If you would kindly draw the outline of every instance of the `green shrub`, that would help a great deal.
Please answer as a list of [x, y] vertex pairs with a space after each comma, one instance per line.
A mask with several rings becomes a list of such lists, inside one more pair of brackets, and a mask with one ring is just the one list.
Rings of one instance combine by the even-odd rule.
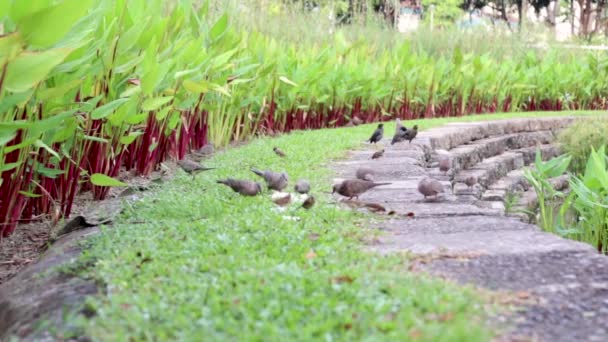
[[562, 145], [564, 151], [572, 156], [572, 161], [570, 164], [570, 171], [578, 175], [584, 173], [588, 158], [593, 148], [597, 150], [608, 143], [608, 118], [602, 117], [596, 117], [584, 120], [579, 120], [559, 134], [558, 140]]

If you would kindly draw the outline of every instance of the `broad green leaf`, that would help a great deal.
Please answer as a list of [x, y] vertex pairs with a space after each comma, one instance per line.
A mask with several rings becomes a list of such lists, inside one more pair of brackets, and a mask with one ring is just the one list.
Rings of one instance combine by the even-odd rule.
[[70, 81], [53, 88], [49, 88], [42, 90], [38, 91], [37, 96], [38, 100], [43, 102], [47, 100], [62, 96], [63, 96], [67, 93], [75, 88], [83, 82], [79, 79], [74, 80]]
[[0, 134], [0, 146], [5, 146], [5, 145], [16, 137], [16, 132], [8, 132], [8, 134]]
[[41, 148], [45, 150], [52, 155], [59, 159], [60, 159], [60, 157], [56, 151], [55, 151], [49, 146], [42, 141], [42, 140], [39, 139], [34, 142], [34, 146]]
[[20, 31], [29, 44], [38, 47], [49, 47], [55, 44], [65, 36], [79, 19], [84, 16], [93, 3], [93, 0], [64, 0], [56, 4], [40, 10], [30, 15], [24, 16], [17, 21], [17, 25]]
[[156, 113], [156, 119], [160, 121], [166, 118], [167, 115], [171, 109], [171, 107], [166, 107]]
[[121, 137], [120, 139], [120, 143], [126, 145], [128, 145], [134, 142], [137, 137], [143, 135], [143, 132], [138, 132], [133, 132], [129, 133], [129, 135]]
[[107, 143], [110, 142], [106, 139], [94, 136], [86, 135], [84, 135], [83, 138], [85, 140], [93, 141], [101, 143]]
[[279, 80], [282, 82], [292, 86], [297, 87], [298, 85], [292, 81], [287, 78], [288, 77], [281, 76], [280, 75]]
[[190, 92], [193, 93], [199, 94], [208, 92], [210, 89], [210, 83], [204, 80], [196, 82], [191, 80], [185, 80], [182, 84], [185, 89]]
[[135, 114], [130, 116], [125, 120], [128, 124], [135, 125], [139, 124], [143, 122], [148, 118], [149, 114], [147, 113], [138, 113], [140, 114]]
[[50, 71], [67, 57], [71, 50], [65, 49], [52, 49], [40, 53], [30, 52], [25, 52], [21, 54], [9, 63], [4, 85], [6, 89], [12, 92], [24, 92], [38, 84], [39, 82], [43, 81]]
[[20, 166], [21, 164], [21, 162], [19, 161], [17, 162], [11, 163], [7, 163], [3, 165], [0, 165], [0, 174], [6, 171], [8, 171], [16, 168]]
[[145, 100], [142, 105], [142, 109], [145, 111], [152, 111], [156, 110], [169, 102], [173, 99], [173, 96], [166, 96], [164, 97], [159, 97]]
[[226, 13], [224, 13], [213, 26], [210, 31], [209, 34], [212, 41], [215, 41], [221, 37], [225, 31], [227, 27], [228, 23], [228, 17]]
[[27, 197], [33, 198], [37, 198], [43, 196], [40, 194], [35, 194], [31, 192], [21, 191], [19, 191], [19, 194], [23, 195]]
[[[51, 4], [51, 0], [31, 0], [25, 1], [13, 0], [9, 15], [11, 19], [15, 22], [19, 22], [23, 17], [27, 17], [32, 15], [37, 12], [47, 7]], [[4, 0], [1, 2], [11, 3], [11, 1]]]
[[22, 46], [21, 37], [18, 32], [14, 32], [1, 37], [0, 38], [0, 65], [4, 65], [7, 60], [11, 60], [21, 52], [22, 48], [21, 44]]
[[119, 95], [119, 97], [124, 98], [130, 97], [132, 96], [140, 93], [142, 89], [141, 90], [141, 86], [137, 85], [139, 86], [131, 86], [124, 91]]
[[91, 113], [91, 118], [95, 120], [104, 118], [111, 114], [114, 111], [123, 104], [129, 100], [128, 98], [120, 98], [97, 108]]
[[96, 174], [91, 175], [90, 179], [91, 183], [97, 186], [108, 187], [120, 187], [127, 186], [129, 185], [118, 180], [103, 174], [98, 173], [94, 173]]

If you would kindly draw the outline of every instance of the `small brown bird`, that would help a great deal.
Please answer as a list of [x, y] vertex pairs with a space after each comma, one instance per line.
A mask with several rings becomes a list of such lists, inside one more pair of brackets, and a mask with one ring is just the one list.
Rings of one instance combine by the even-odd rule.
[[468, 186], [469, 190], [477, 183], [477, 178], [474, 176], [470, 176], [465, 179], [465, 184]]
[[356, 175], [355, 175], [357, 179], [369, 181], [373, 181], [373, 176], [375, 172], [372, 168], [361, 167], [356, 170]]
[[381, 150], [376, 152], [372, 155], [371, 159], [378, 159], [382, 157], [385, 151], [384, 149]]
[[359, 118], [360, 117], [355, 116], [353, 117], [351, 122], [356, 126], [362, 124], [363, 122], [364, 121]]
[[416, 137], [418, 130], [417, 132], [418, 126], [416, 125], [414, 125], [412, 129], [408, 130], [406, 134], [405, 135], [405, 139], [409, 141], [409, 143]]
[[444, 173], [444, 176], [450, 170], [451, 166], [451, 158], [450, 160], [449, 156], [441, 156], [439, 160], [439, 170]]
[[303, 179], [301, 179], [297, 181], [294, 187], [295, 191], [301, 194], [305, 194], [309, 192], [310, 190], [310, 184], [307, 180]]
[[218, 180], [217, 183], [226, 185], [226, 186], [230, 187], [233, 191], [238, 193], [244, 196], [253, 196], [257, 195], [262, 192], [262, 187], [260, 183], [247, 180], [243, 180], [228, 178], [224, 180]]
[[312, 195], [308, 195], [308, 196], [304, 202], [303, 201], [302, 207], [306, 209], [309, 209], [313, 207], [316, 201], [314, 196]]
[[275, 172], [268, 170], [262, 171], [252, 167], [251, 170], [252, 172], [261, 177], [264, 178], [268, 188], [274, 190], [278, 191], [282, 191], [288, 184], [288, 177], [287, 173], [283, 172], [279, 173], [280, 172]]
[[196, 175], [200, 172], [214, 169], [216, 168], [211, 168], [205, 167], [202, 165], [198, 163], [188, 159], [183, 159], [178, 161], [177, 160], [178, 167], [179, 166], [187, 173], [192, 175], [193, 179], [194, 179]]
[[383, 136], [383, 131], [384, 131], [382, 122], [381, 124], [380, 122], [377, 127], [368, 141], [375, 144], [381, 140]]
[[360, 195], [372, 188], [383, 185], [388, 185], [392, 183], [376, 183], [376, 182], [357, 179], [348, 179], [339, 184], [334, 184], [332, 193], [337, 193], [350, 199], [354, 198], [358, 199]]
[[206, 156], [209, 156], [213, 154], [215, 150], [215, 145], [212, 143], [208, 143], [196, 151], [196, 153]]
[[364, 205], [368, 210], [375, 213], [382, 212], [386, 212], [386, 208], [380, 204], [376, 203], [369, 202], [365, 202]]
[[280, 148], [276, 147], [274, 147], [273, 150], [277, 155], [283, 158], [284, 157], [286, 157], [286, 155]]
[[291, 201], [291, 195], [292, 194], [288, 193], [277, 192], [272, 195], [272, 199], [274, 203], [280, 206], [284, 206], [288, 205]]
[[423, 194], [425, 199], [429, 196], [437, 197], [439, 193], [443, 193], [444, 189], [441, 183], [438, 181], [429, 177], [424, 177], [418, 184], [418, 191]]

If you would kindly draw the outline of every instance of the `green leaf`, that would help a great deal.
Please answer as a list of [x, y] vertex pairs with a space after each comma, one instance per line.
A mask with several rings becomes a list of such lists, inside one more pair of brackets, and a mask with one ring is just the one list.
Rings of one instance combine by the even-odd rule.
[[60, 156], [50, 147], [42, 141], [39, 139], [34, 142], [34, 146], [44, 149], [49, 153], [59, 159], [60, 159]]
[[202, 80], [204, 81], [195, 82], [191, 80], [186, 80], [183, 82], [183, 86], [188, 92], [199, 94], [208, 92], [210, 89], [210, 83], [206, 81]]
[[169, 102], [173, 99], [173, 96], [167, 96], [163, 97], [159, 97], [145, 100], [142, 105], [142, 109], [145, 111], [152, 111], [156, 110], [162, 106]]
[[121, 98], [113, 101], [97, 108], [91, 113], [91, 118], [95, 120], [104, 118], [111, 114], [114, 111], [123, 104], [129, 100], [129, 98]]
[[4, 135], [0, 135], [0, 146], [4, 146], [9, 142], [17, 136], [16, 132], [9, 132], [9, 133]]
[[40, 174], [48, 178], [55, 178], [60, 175], [65, 174], [65, 170], [51, 168], [43, 167], [38, 167], [36, 171]]
[[108, 187], [120, 187], [127, 186], [129, 185], [118, 180], [103, 174], [98, 173], [94, 173], [96, 174], [91, 175], [90, 179], [91, 183], [97, 186]]
[[226, 13], [224, 13], [213, 26], [210, 31], [210, 37], [212, 41], [216, 41], [217, 40], [223, 35], [226, 30], [228, 22], [228, 17]]
[[41, 102], [58, 97], [63, 96], [67, 93], [75, 88], [83, 82], [79, 79], [74, 80], [70, 81], [53, 88], [49, 88], [42, 90], [37, 93], [37, 97]]
[[24, 16], [17, 21], [17, 25], [20, 31], [29, 44], [38, 47], [49, 47], [60, 41], [70, 30], [75, 23], [84, 16], [93, 3], [93, 0], [65, 0], [51, 6], [40, 10], [30, 15]]
[[143, 135], [143, 132], [138, 132], [140, 131], [136, 132], [131, 132], [129, 135], [121, 137], [120, 139], [120, 143], [125, 145], [129, 145], [135, 141], [137, 137]]
[[24, 52], [11, 61], [8, 65], [5, 81], [5, 88], [12, 92], [23, 92], [33, 87], [45, 79], [45, 78], [52, 69], [63, 61], [72, 50], [66, 49], [53, 49], [42, 52]]
[[26, 197], [35, 198], [41, 197], [43, 195], [37, 194], [35, 194], [31, 192], [21, 191], [19, 191], [19, 194], [26, 196]]
[[94, 136], [86, 135], [84, 135], [83, 138], [85, 140], [93, 141], [103, 143], [107, 143], [110, 142], [106, 139]]
[[21, 163], [22, 162], [15, 162], [13, 163], [7, 163], [3, 165], [0, 166], [0, 174], [4, 172], [18, 167]]
[[292, 81], [287, 78], [283, 76], [281, 76], [280, 75], [279, 80], [282, 82], [292, 86], [297, 87], [298, 85]]

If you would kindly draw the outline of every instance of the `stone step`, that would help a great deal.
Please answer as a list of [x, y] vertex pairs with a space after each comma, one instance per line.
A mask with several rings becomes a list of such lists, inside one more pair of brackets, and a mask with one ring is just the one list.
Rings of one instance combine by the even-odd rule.
[[537, 228], [512, 230], [507, 228], [515, 224], [512, 220], [507, 220], [495, 226], [493, 230], [479, 231], [470, 223], [471, 217], [464, 216], [450, 223], [454, 226], [463, 226], [460, 232], [450, 233], [428, 233], [418, 227], [419, 231], [403, 234], [393, 232], [379, 238], [381, 245], [376, 246], [378, 252], [385, 253], [404, 251], [416, 254], [438, 253], [442, 252], [453, 253], [476, 253], [490, 255], [521, 254], [544, 253], [558, 251], [570, 251], [595, 252], [591, 246], [583, 243], [565, 239], [553, 234], [542, 232]]
[[522, 132], [551, 131], [557, 131], [570, 125], [575, 120], [585, 118], [581, 116], [576, 117], [572, 116], [568, 117], [562, 116], [560, 117], [528, 118], [501, 120], [477, 122], [462, 122], [448, 123], [442, 127], [422, 132], [421, 137], [428, 139], [431, 148], [449, 150], [470, 141], [482, 139], [490, 137]]
[[[528, 188], [527, 190], [519, 194], [518, 195], [517, 203], [513, 206], [512, 211], [515, 212], [509, 216], [518, 218], [523, 221], [530, 222], [530, 216], [524, 213], [527, 211], [536, 211], [538, 204], [538, 199], [534, 188]], [[555, 190], [562, 191], [568, 188], [569, 184], [569, 175], [565, 174], [548, 180]]]
[[495, 137], [487, 138], [470, 142], [464, 145], [457, 146], [449, 151], [452, 161], [452, 168], [456, 171], [471, 168], [478, 163], [485, 159], [501, 154], [507, 150], [516, 150], [523, 149], [522, 153], [527, 152], [527, 148], [540, 144], [550, 144], [554, 139], [554, 134], [550, 131], [541, 131], [539, 132], [527, 132], [511, 134]]
[[[502, 201], [508, 192], [526, 191], [529, 185], [524, 176], [524, 172], [522, 168], [517, 168], [508, 172], [503, 176], [484, 186], [484, 183], [480, 183], [482, 186], [473, 191], [461, 181], [467, 177], [463, 176], [457, 177], [454, 187], [455, 194], [460, 195], [473, 195], [485, 201]], [[511, 151], [508, 153], [517, 153], [521, 154], [523, 161], [523, 165], [528, 165], [534, 161], [537, 149], [541, 151], [542, 160], [548, 160], [560, 154], [559, 147], [549, 144], [524, 148]], [[505, 167], [497, 162], [495, 165], [496, 168]], [[467, 176], [471, 175], [465, 171], [462, 172]], [[481, 165], [485, 164], [490, 158], [481, 163]]]
[[524, 165], [524, 160], [521, 153], [513, 152], [505, 152], [499, 155], [485, 159], [481, 162], [476, 164], [473, 168], [461, 170], [455, 177], [455, 183], [463, 183], [468, 177], [473, 176], [477, 178], [478, 183], [485, 189], [500, 178], [505, 176], [509, 172], [513, 170], [522, 168]]

